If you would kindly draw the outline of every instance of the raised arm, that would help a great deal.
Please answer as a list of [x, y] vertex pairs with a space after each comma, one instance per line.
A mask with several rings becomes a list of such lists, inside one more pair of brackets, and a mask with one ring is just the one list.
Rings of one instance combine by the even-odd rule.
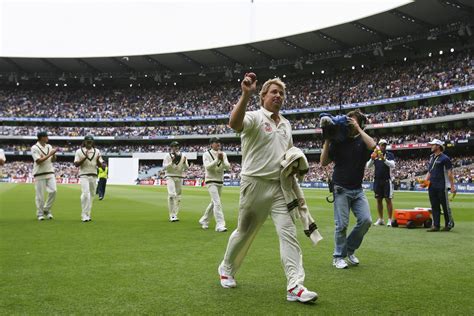
[[356, 119], [352, 117], [350, 119], [350, 123], [357, 131], [360, 135], [368, 150], [372, 150], [376, 147], [376, 143], [373, 139], [373, 138], [368, 135], [359, 125]]
[[229, 121], [229, 126], [237, 132], [241, 132], [243, 129], [243, 123], [247, 106], [249, 102], [251, 96], [256, 90], [256, 86], [257, 80], [253, 81], [250, 77], [245, 77], [241, 83], [242, 94], [234, 108], [231, 113]]
[[331, 159], [329, 157], [329, 152], [330, 142], [329, 140], [325, 140], [321, 154], [320, 158], [320, 162], [322, 166], [327, 166], [331, 161]]

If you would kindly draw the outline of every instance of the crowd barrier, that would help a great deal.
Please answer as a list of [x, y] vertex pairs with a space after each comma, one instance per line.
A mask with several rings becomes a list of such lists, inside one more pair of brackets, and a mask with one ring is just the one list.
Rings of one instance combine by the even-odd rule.
[[[403, 181], [395, 190], [412, 191], [427, 191], [427, 189], [422, 187], [417, 183], [411, 184]], [[7, 178], [0, 178], [0, 182], [9, 183], [33, 183], [34, 179], [30, 177], [9, 177]], [[145, 179], [143, 180], [137, 180], [136, 185], [147, 185], [166, 186], [166, 179]], [[466, 193], [474, 193], [474, 183], [456, 183], [456, 188], [457, 192]], [[301, 188], [311, 188], [328, 189], [328, 184], [325, 182], [318, 181], [314, 182], [305, 182], [301, 183]], [[201, 179], [183, 179], [183, 186], [191, 186], [198, 187], [205, 186], [205, 182]], [[57, 178], [56, 181], [59, 184], [79, 184], [79, 178]], [[236, 187], [240, 186], [240, 180], [228, 180], [224, 182], [224, 186]], [[372, 190], [373, 186], [373, 182], [363, 182], [362, 186], [366, 190]]]

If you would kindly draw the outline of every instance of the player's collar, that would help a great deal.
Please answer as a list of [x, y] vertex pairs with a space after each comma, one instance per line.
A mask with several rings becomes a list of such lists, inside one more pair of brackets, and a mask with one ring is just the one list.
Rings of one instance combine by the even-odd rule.
[[[271, 117], [274, 113], [270, 111], [269, 111], [262, 106], [261, 109], [262, 113], [268, 118], [273, 121], [274, 121], [272, 117]], [[280, 117], [280, 121], [281, 121], [283, 117], [282, 116], [279, 112], [278, 114], [279, 119]]]

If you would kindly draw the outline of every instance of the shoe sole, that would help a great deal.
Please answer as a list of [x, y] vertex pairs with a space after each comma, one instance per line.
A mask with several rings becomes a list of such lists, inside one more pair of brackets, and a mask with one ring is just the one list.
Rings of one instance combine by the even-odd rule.
[[337, 267], [334, 263], [333, 266], [337, 269], [347, 269], [350, 267], [347, 265], [343, 267]]
[[337, 269], [348, 269], [349, 267], [348, 266], [342, 267], [341, 267], [333, 266]]
[[313, 302], [317, 301], [318, 297], [317, 294], [316, 296], [307, 300], [303, 300], [300, 298], [292, 296], [287, 296], [287, 301], [293, 302], [297, 302], [306, 303]]
[[224, 285], [221, 281], [221, 286], [224, 288], [234, 288], [237, 286], [235, 285], [231, 285], [233, 286]]
[[[238, 285], [236, 283], [233, 285], [232, 286], [223, 284], [221, 279], [220, 282], [220, 283], [223, 288], [234, 288]], [[220, 279], [222, 275], [220, 271], [220, 267], [219, 265], [218, 270], [219, 277]]]

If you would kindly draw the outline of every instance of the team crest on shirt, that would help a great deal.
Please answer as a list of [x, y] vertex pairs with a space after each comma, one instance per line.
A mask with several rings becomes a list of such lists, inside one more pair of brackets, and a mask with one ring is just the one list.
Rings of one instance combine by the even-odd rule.
[[272, 128], [270, 124], [271, 123], [265, 122], [264, 124], [264, 128], [265, 132], [272, 132]]

